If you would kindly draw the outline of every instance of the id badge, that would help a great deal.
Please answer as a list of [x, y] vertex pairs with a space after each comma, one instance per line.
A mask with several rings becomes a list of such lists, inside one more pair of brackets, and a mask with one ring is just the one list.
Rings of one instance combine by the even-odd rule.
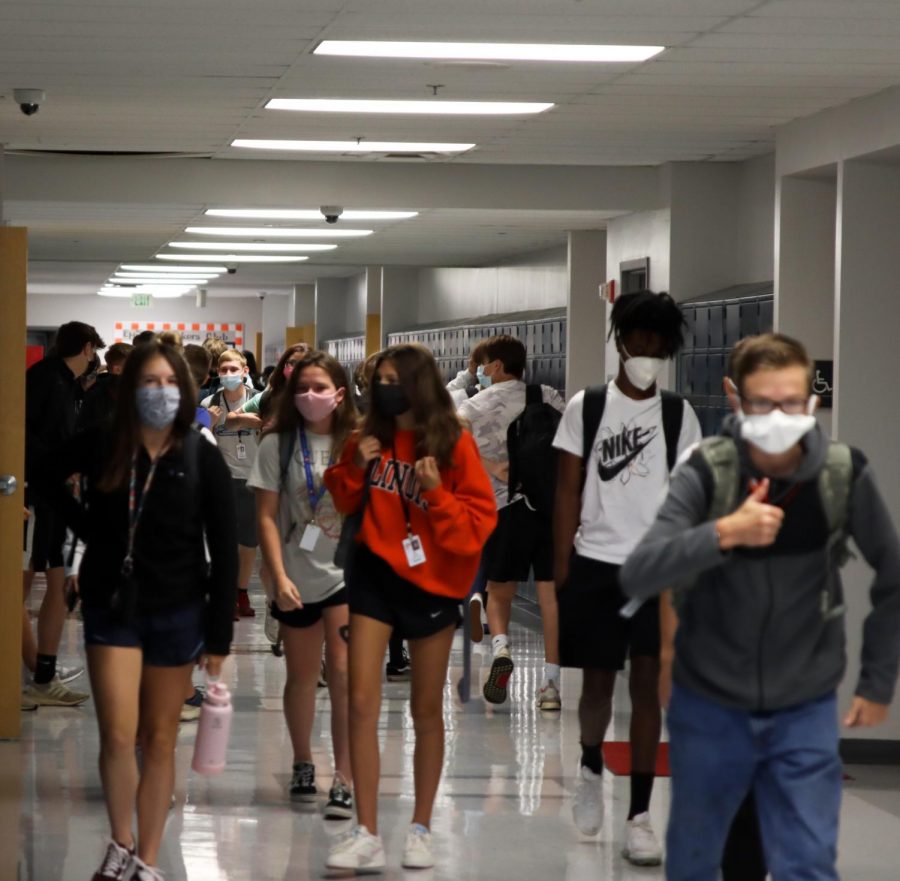
[[426, 563], [426, 557], [420, 538], [416, 535], [411, 535], [403, 541], [403, 546], [406, 556], [408, 564], [411, 568]]
[[239, 460], [246, 460], [247, 454], [246, 447], [244, 443], [239, 441], [236, 447], [236, 458]]
[[300, 549], [309, 552], [314, 552], [322, 530], [314, 523], [308, 523], [305, 527], [300, 539], [299, 545]]

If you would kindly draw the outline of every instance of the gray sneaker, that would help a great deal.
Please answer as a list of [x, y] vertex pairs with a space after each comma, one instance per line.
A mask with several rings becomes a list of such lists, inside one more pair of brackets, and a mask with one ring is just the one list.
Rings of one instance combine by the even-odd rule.
[[73, 691], [61, 682], [57, 676], [50, 683], [40, 684], [32, 682], [24, 692], [24, 697], [29, 698], [41, 706], [53, 706], [66, 707], [82, 705], [91, 696], [87, 693]]
[[68, 667], [57, 665], [56, 671], [56, 675], [62, 684], [68, 684], [83, 675], [84, 671], [84, 667]]

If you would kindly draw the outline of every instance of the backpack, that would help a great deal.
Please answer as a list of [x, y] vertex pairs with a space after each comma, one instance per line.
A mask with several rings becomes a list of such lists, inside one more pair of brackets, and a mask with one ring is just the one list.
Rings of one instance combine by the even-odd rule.
[[526, 388], [526, 405], [523, 411], [509, 426], [507, 432], [507, 445], [509, 460], [508, 488], [510, 499], [521, 492], [532, 509], [550, 515], [553, 511], [556, 481], [555, 453], [553, 443], [562, 414], [549, 404], [544, 402], [542, 386], [530, 383]]
[[[683, 397], [666, 390], [661, 390], [663, 434], [665, 439], [668, 469], [672, 472], [678, 457], [678, 445], [681, 433], [684, 410]], [[583, 412], [583, 464], [586, 469], [601, 423], [606, 403], [608, 386], [604, 385], [585, 389]]]
[[[848, 546], [849, 537], [848, 530], [850, 499], [854, 474], [851, 449], [847, 444], [831, 441], [828, 446], [826, 460], [817, 477], [817, 489], [826, 520], [828, 535], [826, 550], [828, 557], [838, 569], [853, 556]], [[717, 520], [733, 512], [739, 505], [740, 475], [740, 459], [737, 445], [731, 437], [720, 436], [702, 440], [697, 449], [712, 474], [712, 492], [706, 521]], [[845, 610], [835, 579], [830, 579], [829, 586], [822, 594], [821, 609], [824, 620], [839, 617]]]

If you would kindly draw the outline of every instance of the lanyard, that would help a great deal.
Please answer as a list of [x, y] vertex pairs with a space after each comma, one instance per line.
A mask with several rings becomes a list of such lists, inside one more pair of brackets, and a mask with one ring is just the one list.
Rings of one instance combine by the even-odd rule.
[[152, 460], [150, 468], [142, 490], [140, 502], [138, 504], [136, 495], [137, 483], [137, 451], [132, 457], [129, 487], [128, 507], [129, 521], [129, 527], [127, 549], [122, 568], [123, 574], [130, 575], [133, 570], [133, 555], [136, 531], [145, 506], [146, 499], [153, 482], [161, 454]]
[[404, 494], [403, 487], [403, 483], [399, 466], [400, 462], [397, 458], [394, 445], [392, 443], [391, 452], [392, 459], [394, 466], [394, 475], [398, 493], [404, 513], [408, 535], [413, 536], [411, 525], [410, 510], [410, 505]]
[[[316, 509], [326, 494], [327, 489], [324, 483], [316, 491], [314, 479], [313, 464], [306, 434], [303, 428], [298, 428], [305, 471], [309, 502], [312, 512], [314, 522]], [[330, 460], [329, 465], [332, 464]]]

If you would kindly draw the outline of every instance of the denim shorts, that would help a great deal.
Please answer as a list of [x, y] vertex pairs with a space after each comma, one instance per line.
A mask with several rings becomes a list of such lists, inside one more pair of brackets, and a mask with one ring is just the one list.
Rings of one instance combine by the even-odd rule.
[[204, 649], [205, 604], [200, 603], [149, 613], [138, 613], [132, 622], [125, 624], [118, 621], [114, 613], [108, 609], [83, 607], [83, 618], [85, 642], [88, 646], [136, 647], [142, 650], [144, 664], [148, 666], [169, 667], [182, 666], [196, 661]]

